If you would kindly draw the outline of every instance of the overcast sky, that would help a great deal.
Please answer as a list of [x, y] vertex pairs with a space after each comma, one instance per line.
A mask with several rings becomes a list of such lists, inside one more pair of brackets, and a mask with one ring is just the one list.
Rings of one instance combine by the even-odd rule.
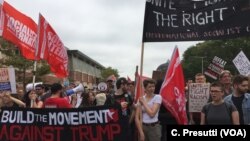
[[[75, 49], [80, 51], [101, 64], [106, 67], [110, 66], [113, 68], [118, 69], [120, 76], [129, 77], [133, 79], [136, 65], [140, 65], [141, 45], [144, 18], [145, 2], [147, 0], [5, 0], [18, 10], [30, 17], [37, 23], [39, 11], [42, 14], [54, 29], [65, 45], [70, 49]], [[177, 45], [181, 54], [192, 45], [194, 45], [198, 42], [166, 42], [162, 43], [145, 43], [143, 74], [152, 78], [152, 71], [156, 69], [160, 64], [165, 63], [169, 58], [170, 60], [174, 47]]]

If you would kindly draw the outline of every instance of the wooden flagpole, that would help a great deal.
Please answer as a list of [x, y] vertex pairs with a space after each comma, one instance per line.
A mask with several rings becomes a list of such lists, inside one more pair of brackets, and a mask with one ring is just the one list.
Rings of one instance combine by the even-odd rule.
[[141, 51], [141, 55], [140, 68], [140, 74], [142, 77], [143, 73], [143, 65], [144, 51], [144, 42], [142, 42]]
[[[140, 84], [139, 82], [140, 86], [140, 93], [141, 91], [140, 95], [139, 99], [143, 96], [144, 92], [143, 91], [143, 85], [141, 84], [143, 84], [142, 80], [143, 72], [143, 66], [144, 52], [144, 42], [142, 42], [141, 50], [141, 54], [140, 69], [140, 75], [139, 79], [141, 80], [139, 80]], [[141, 127], [143, 126], [142, 123], [142, 107], [141, 106], [137, 107], [139, 108], [139, 119]], [[138, 103], [139, 101], [138, 99]]]
[[[37, 37], [36, 41], [35, 50], [35, 58], [33, 70], [33, 82], [32, 80], [33, 85], [34, 86], [32, 86], [34, 90], [35, 88], [35, 83], [36, 77], [37, 63], [38, 50], [39, 42], [40, 27], [40, 13], [39, 15], [38, 19], [39, 17], [38, 24]], [[32, 108], [35, 101], [31, 100], [31, 105], [30, 105]]]
[[37, 36], [35, 48], [35, 58], [33, 70], [33, 90], [35, 87], [36, 74], [37, 66], [37, 61], [38, 51], [39, 41], [40, 27], [40, 12], [39, 14], [38, 25]]

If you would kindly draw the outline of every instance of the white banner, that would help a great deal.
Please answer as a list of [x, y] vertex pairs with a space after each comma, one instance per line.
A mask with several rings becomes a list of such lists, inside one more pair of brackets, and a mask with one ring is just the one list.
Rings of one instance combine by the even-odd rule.
[[250, 74], [250, 63], [248, 59], [244, 53], [245, 52], [241, 51], [240, 52], [233, 60], [233, 62], [235, 66], [238, 70], [240, 74], [247, 76]]
[[210, 84], [208, 83], [193, 83], [189, 84], [189, 112], [201, 112], [203, 106], [207, 103], [209, 99], [210, 89]]

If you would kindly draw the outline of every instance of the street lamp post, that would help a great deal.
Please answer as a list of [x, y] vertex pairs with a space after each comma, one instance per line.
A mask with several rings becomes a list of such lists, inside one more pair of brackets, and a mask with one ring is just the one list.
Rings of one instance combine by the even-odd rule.
[[204, 70], [203, 66], [204, 62], [203, 59], [207, 57], [205, 56], [195, 56], [196, 58], [200, 58], [201, 60], [201, 73], [204, 74]]
[[203, 65], [203, 59], [207, 57], [200, 57], [202, 60], [202, 74], [204, 74], [203, 68], [204, 70]]
[[204, 70], [203, 65], [203, 59], [206, 57], [201, 57], [202, 61], [202, 74], [204, 74], [203, 71], [204, 73], [203, 68]]

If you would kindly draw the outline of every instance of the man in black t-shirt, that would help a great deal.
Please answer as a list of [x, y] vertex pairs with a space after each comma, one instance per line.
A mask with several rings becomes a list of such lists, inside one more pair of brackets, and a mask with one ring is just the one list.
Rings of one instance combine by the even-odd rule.
[[127, 125], [124, 130], [126, 130], [128, 133], [122, 137], [123, 139], [123, 137], [130, 141], [131, 139], [132, 141], [132, 133], [131, 126], [128, 121], [130, 116], [130, 110], [133, 103], [131, 96], [127, 93], [127, 87], [128, 81], [123, 76], [116, 81], [116, 85], [117, 89], [114, 94], [108, 94], [107, 97], [105, 104], [106, 105], [116, 105], [120, 107], [121, 107], [122, 113], [122, 118], [126, 119], [127, 123], [126, 125]]
[[126, 78], [122, 77], [123, 78], [119, 78], [116, 83], [117, 90], [116, 91], [114, 94], [109, 94], [107, 95], [107, 99], [105, 103], [105, 105], [108, 105], [115, 104], [119, 106], [121, 106], [122, 110], [122, 115], [125, 116], [129, 116], [130, 114], [130, 107], [132, 104], [132, 100], [131, 96], [127, 93], [127, 88], [128, 80], [127, 82]]

